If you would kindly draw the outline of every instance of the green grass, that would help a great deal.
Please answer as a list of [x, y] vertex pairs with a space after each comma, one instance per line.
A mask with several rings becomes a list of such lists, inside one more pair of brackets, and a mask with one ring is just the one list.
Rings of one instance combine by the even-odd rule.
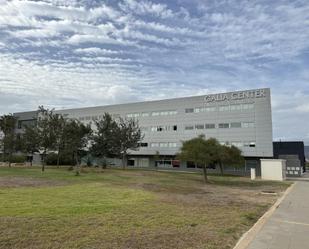
[[277, 182], [251, 181], [247, 178], [227, 176], [210, 176], [210, 184], [204, 185], [201, 174], [191, 174], [171, 172], [162, 172], [139, 170], [126, 170], [108, 169], [104, 171], [92, 169], [88, 169], [79, 176], [74, 176], [74, 172], [69, 171], [65, 168], [55, 168], [47, 167], [46, 172], [42, 173], [39, 168], [11, 168], [1, 167], [0, 172], [0, 249], [21, 248], [132, 248], [194, 248], [223, 249], [232, 248], [241, 234], [249, 228], [265, 211], [275, 200], [274, 196], [259, 195], [261, 190], [270, 190], [280, 193], [291, 183]]

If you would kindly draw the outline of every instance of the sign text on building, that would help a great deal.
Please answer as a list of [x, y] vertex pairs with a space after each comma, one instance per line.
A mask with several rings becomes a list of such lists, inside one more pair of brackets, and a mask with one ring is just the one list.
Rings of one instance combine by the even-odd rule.
[[210, 95], [206, 95], [204, 99], [207, 103], [213, 102], [228, 101], [237, 100], [252, 99], [257, 98], [261, 98], [266, 96], [265, 89], [257, 89], [259, 90], [254, 90], [237, 92], [227, 93]]

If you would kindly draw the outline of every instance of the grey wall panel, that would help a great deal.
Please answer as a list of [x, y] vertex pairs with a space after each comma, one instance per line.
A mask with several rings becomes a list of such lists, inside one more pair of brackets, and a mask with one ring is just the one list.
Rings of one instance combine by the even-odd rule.
[[[270, 89], [267, 88], [263, 89], [250, 90], [203, 96], [181, 98], [115, 105], [84, 108], [80, 108], [56, 111], [59, 113], [65, 114], [69, 117], [79, 119], [88, 124], [91, 120], [83, 120], [83, 118], [103, 115], [106, 112], [123, 117], [131, 113], [141, 113], [145, 112], [149, 113], [149, 117], [138, 117], [139, 123], [141, 127], [147, 127], [148, 131], [145, 134], [144, 141], [147, 142], [149, 147], [142, 148], [138, 151], [131, 152], [132, 154], [141, 155], [154, 154], [157, 150], [163, 155], [172, 155], [177, 152], [182, 141], [198, 136], [200, 134], [205, 134], [206, 138], [215, 137], [221, 142], [255, 142], [255, 147], [239, 147], [243, 152], [244, 156], [261, 157], [270, 157], [273, 155], [272, 146], [272, 124], [270, 94]], [[233, 122], [254, 122], [254, 128], [238, 128], [218, 129], [218, 123], [231, 123]], [[204, 124], [211, 123], [216, 124], [217, 129], [185, 130], [186, 125]], [[177, 131], [150, 132], [151, 126], [168, 126], [177, 125]], [[161, 147], [155, 148], [150, 147], [151, 143], [157, 142], [177, 142], [177, 148], [165, 148]], [[184, 112], [186, 108], [216, 108], [216, 111], [189, 113]], [[151, 112], [177, 110], [177, 115], [151, 116]], [[225, 108], [235, 108], [235, 106], [244, 108], [251, 105], [251, 109], [219, 111]]]

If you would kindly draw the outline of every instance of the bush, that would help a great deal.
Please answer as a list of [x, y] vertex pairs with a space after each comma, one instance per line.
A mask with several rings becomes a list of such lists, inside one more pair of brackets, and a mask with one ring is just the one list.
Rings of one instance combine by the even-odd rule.
[[[58, 155], [55, 153], [49, 153], [46, 157], [46, 164], [49, 165], [57, 165], [57, 161]], [[61, 155], [60, 158], [59, 165], [72, 165], [72, 159], [68, 156], [70, 155], [63, 154], [65, 155]]]
[[26, 158], [27, 160], [26, 156], [22, 155], [14, 155], [10, 156], [6, 156], [5, 158], [5, 161], [8, 161], [6, 162], [10, 161], [12, 163], [22, 163], [26, 162]]

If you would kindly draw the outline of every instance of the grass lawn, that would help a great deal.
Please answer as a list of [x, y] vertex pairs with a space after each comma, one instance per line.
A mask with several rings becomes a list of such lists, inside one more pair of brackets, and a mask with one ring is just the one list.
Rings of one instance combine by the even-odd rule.
[[[251, 181], [247, 178], [233, 177], [210, 176], [210, 184], [204, 185], [201, 174], [188, 174], [184, 173], [110, 169], [105, 170], [87, 169], [80, 176], [76, 176], [65, 168], [60, 169], [48, 167], [45, 172], [41, 173], [40, 168], [14, 168], [0, 167], [0, 249], [18, 248], [27, 249], [49, 248], [108, 249], [127, 248], [138, 249], [154, 248], [209, 249], [223, 249], [232, 248], [240, 237], [267, 209], [291, 183], [285, 182], [275, 182]], [[278, 195], [264, 195], [260, 191], [275, 191]]]

